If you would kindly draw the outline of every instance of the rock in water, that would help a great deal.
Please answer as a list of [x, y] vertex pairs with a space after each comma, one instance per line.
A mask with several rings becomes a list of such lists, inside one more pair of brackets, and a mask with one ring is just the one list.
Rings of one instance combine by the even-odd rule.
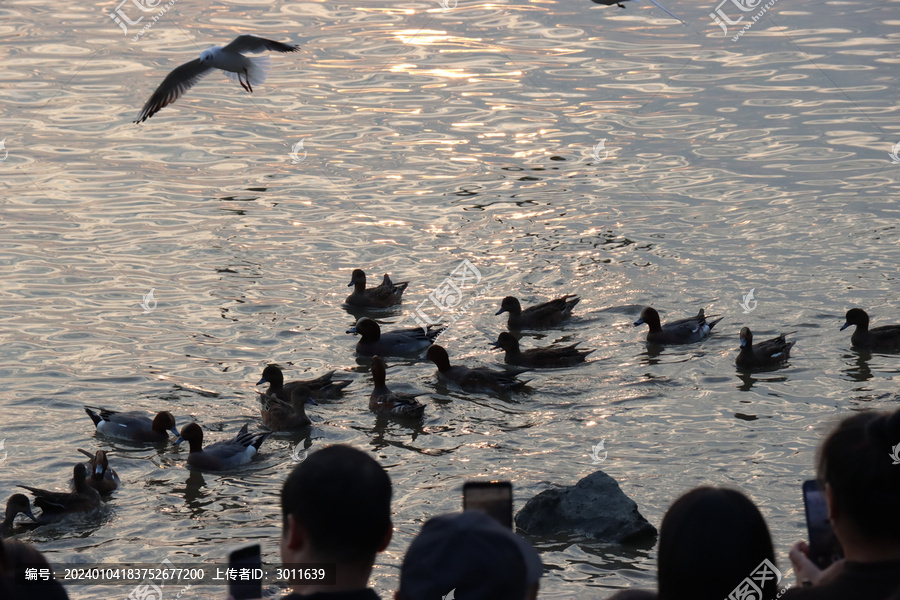
[[574, 486], [545, 490], [528, 501], [515, 517], [516, 526], [530, 535], [548, 535], [574, 533], [613, 543], [633, 543], [653, 538], [658, 532], [639, 512], [637, 504], [622, 492], [617, 482], [610, 476], [599, 470], [577, 482]]

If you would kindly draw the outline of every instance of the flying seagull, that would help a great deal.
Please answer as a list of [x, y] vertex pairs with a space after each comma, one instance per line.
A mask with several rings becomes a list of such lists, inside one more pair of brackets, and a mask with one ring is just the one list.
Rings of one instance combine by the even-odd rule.
[[[628, 0], [591, 0], [595, 3], [608, 6], [615, 5], [619, 6], [621, 9], [626, 7], [621, 3]], [[649, 0], [649, 1], [668, 14], [686, 26], [688, 25], [684, 21], [667, 9], [660, 4], [655, 0]]]
[[286, 44], [250, 35], [240, 35], [225, 47], [215, 46], [203, 51], [199, 57], [176, 68], [166, 77], [147, 102], [134, 122], [140, 123], [151, 117], [162, 108], [174, 102], [192, 87], [203, 77], [216, 68], [223, 70], [226, 76], [238, 83], [248, 92], [252, 93], [252, 85], [263, 84], [270, 67], [270, 57], [264, 56], [251, 58], [244, 56], [242, 52], [258, 53], [267, 50], [282, 52], [293, 52], [299, 50], [299, 46]]

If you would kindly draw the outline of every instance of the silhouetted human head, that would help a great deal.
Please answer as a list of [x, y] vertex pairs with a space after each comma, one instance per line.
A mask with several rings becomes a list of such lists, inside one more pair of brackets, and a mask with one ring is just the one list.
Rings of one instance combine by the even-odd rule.
[[[862, 538], [878, 542], [883, 541], [895, 543], [900, 539], [900, 465], [894, 464], [894, 449], [900, 442], [900, 409], [891, 413], [865, 412], [852, 415], [842, 420], [820, 447], [817, 467], [818, 477], [830, 487], [831, 499], [841, 516], [845, 517]], [[836, 533], [840, 536], [841, 530], [836, 528]]]
[[[700, 487], [685, 494], [673, 503], [664, 517], [660, 530], [658, 556], [658, 572], [659, 600], [721, 600], [728, 597], [735, 588], [754, 573], [765, 559], [775, 564], [773, 546], [767, 526], [760, 512], [751, 500], [738, 491], [720, 488]], [[762, 588], [764, 598], [775, 598], [777, 592], [776, 577], [769, 577]]]
[[449, 595], [451, 591], [461, 600], [523, 600], [529, 585], [528, 566], [521, 544], [516, 535], [483, 512], [476, 510], [469, 510], [458, 513], [437, 516], [428, 520], [407, 550], [401, 569], [399, 588], [396, 597], [401, 600], [435, 600]]
[[[283, 485], [281, 496], [283, 520], [283, 538], [289, 535], [289, 516], [302, 528], [313, 555], [324, 562], [349, 563], [372, 563], [376, 553], [384, 549], [390, 538], [392, 526], [390, 508], [392, 489], [388, 474], [368, 453], [343, 445], [333, 445], [309, 454], [305, 460], [293, 470]], [[282, 542], [284, 558], [284, 538]]]
[[68, 596], [63, 586], [56, 580], [48, 582], [16, 581], [15, 575], [17, 570], [26, 568], [51, 569], [45, 557], [32, 545], [16, 540], [7, 539], [0, 541], [0, 598], [7, 600], [67, 600]]

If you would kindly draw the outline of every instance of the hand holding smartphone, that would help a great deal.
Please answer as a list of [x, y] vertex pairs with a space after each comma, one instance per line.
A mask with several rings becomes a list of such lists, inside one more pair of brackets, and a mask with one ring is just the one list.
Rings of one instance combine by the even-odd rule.
[[827, 501], [823, 489], [818, 481], [810, 480], [804, 482], [802, 487], [806, 519], [808, 530], [810, 560], [823, 570], [837, 560], [843, 558], [843, 550], [831, 526], [828, 515]]
[[[259, 543], [234, 550], [229, 555], [229, 568], [236, 569], [259, 569], [261, 574], [262, 563], [261, 558], [261, 549]], [[262, 579], [235, 581], [229, 578], [228, 583], [228, 595], [235, 600], [252, 600], [262, 598]]]
[[474, 509], [483, 511], [509, 529], [513, 529], [512, 484], [508, 481], [492, 481], [488, 482], [468, 481], [463, 485], [463, 510], [470, 510]]

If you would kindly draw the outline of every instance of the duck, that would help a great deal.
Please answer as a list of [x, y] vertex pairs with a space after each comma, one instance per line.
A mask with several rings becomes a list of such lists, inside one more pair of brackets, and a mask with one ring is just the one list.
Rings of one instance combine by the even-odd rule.
[[306, 380], [298, 380], [285, 383], [282, 370], [276, 364], [270, 364], [264, 368], [261, 379], [255, 385], [260, 385], [264, 383], [270, 383], [265, 395], [275, 396], [287, 403], [291, 402], [293, 388], [300, 386], [306, 389], [312, 399], [336, 399], [341, 397], [343, 389], [351, 384], [353, 380], [345, 379], [331, 379], [336, 371], [331, 371], [317, 378]]
[[740, 351], [736, 359], [736, 366], [743, 368], [753, 368], [774, 366], [784, 362], [789, 358], [790, 351], [795, 343], [786, 341], [786, 334], [782, 334], [778, 337], [755, 344], [753, 344], [753, 334], [749, 328], [743, 327], [740, 331]]
[[182, 428], [181, 433], [175, 444], [179, 444], [186, 439], [189, 443], [189, 453], [187, 461], [188, 466], [201, 470], [210, 471], [228, 470], [247, 463], [256, 455], [261, 445], [272, 432], [256, 433], [248, 433], [248, 424], [245, 423], [236, 436], [230, 440], [217, 442], [203, 448], [203, 431], [197, 423], [190, 423]]
[[366, 276], [364, 270], [356, 269], [352, 272], [351, 281], [347, 287], [354, 287], [354, 291], [346, 299], [346, 304], [360, 308], [387, 308], [400, 304], [403, 293], [408, 286], [408, 282], [393, 283], [388, 274], [385, 274], [382, 283], [377, 287], [366, 289]]
[[35, 498], [34, 505], [42, 509], [42, 513], [37, 520], [42, 524], [60, 518], [66, 514], [92, 511], [101, 505], [101, 498], [99, 492], [87, 483], [87, 469], [83, 463], [77, 463], [73, 470], [73, 492], [56, 492], [23, 485], [18, 486], [31, 492]]
[[369, 402], [369, 409], [378, 414], [400, 417], [410, 417], [417, 418], [422, 416], [426, 406], [416, 399], [416, 395], [402, 392], [392, 392], [386, 385], [386, 364], [380, 356], [374, 355], [371, 362], [371, 370], [374, 386]]
[[0, 525], [0, 538], [5, 538], [10, 536], [13, 530], [15, 517], [20, 513], [25, 515], [33, 521], [37, 520], [34, 516], [31, 509], [31, 504], [27, 496], [21, 493], [17, 493], [10, 496], [7, 502], [4, 521]]
[[496, 342], [492, 344], [495, 348], [505, 349], [505, 359], [506, 363], [519, 366], [533, 368], [562, 368], [585, 362], [586, 357], [595, 350], [584, 350], [576, 348], [577, 344], [566, 346], [554, 346], [528, 349], [524, 351], [520, 350], [519, 340], [509, 332], [501, 332]]
[[310, 399], [310, 393], [308, 389], [300, 385], [292, 387], [290, 403], [286, 403], [278, 397], [273, 395], [261, 395], [261, 414], [263, 424], [273, 431], [284, 431], [296, 429], [310, 425], [311, 421], [305, 411], [305, 405]]
[[363, 317], [358, 320], [355, 326], [348, 329], [347, 333], [359, 334], [361, 338], [356, 345], [356, 351], [358, 355], [367, 356], [405, 356], [417, 353], [431, 345], [435, 339], [446, 327], [430, 325], [425, 328], [416, 328], [390, 331], [382, 333], [380, 327], [377, 322], [367, 317]]
[[661, 326], [659, 314], [653, 307], [646, 307], [642, 311], [638, 320], [634, 322], [634, 327], [645, 323], [650, 327], [646, 338], [648, 342], [658, 344], [686, 344], [700, 341], [710, 333], [712, 329], [723, 317], [707, 322], [703, 309], [699, 309], [697, 316], [674, 321]]
[[502, 371], [485, 368], [471, 368], [463, 366], [451, 366], [447, 351], [441, 346], [436, 344], [429, 347], [425, 357], [437, 366], [439, 377], [456, 384], [465, 391], [480, 393], [491, 393], [517, 391], [524, 387], [529, 381], [514, 378], [529, 369], [518, 369]]
[[529, 329], [554, 327], [570, 317], [573, 309], [581, 301], [577, 295], [564, 295], [564, 296], [539, 304], [529, 307], [523, 310], [518, 299], [512, 296], [507, 296], [502, 300], [500, 309], [494, 314], [499, 315], [505, 312], [509, 313], [507, 324], [509, 329]]
[[94, 455], [88, 451], [79, 448], [77, 451], [85, 455], [90, 459], [86, 466], [88, 470], [89, 476], [87, 480], [87, 484], [98, 491], [102, 495], [107, 495], [118, 488], [120, 483], [120, 479], [115, 470], [109, 468], [109, 464], [107, 455], [105, 451], [99, 449]]
[[841, 327], [842, 331], [852, 325], [857, 325], [851, 337], [851, 343], [854, 347], [878, 351], [883, 350], [900, 350], [900, 325], [890, 325], [877, 327], [869, 330], [869, 317], [865, 310], [858, 308], [854, 308], [847, 311], [845, 324]]
[[171, 413], [167, 411], [160, 411], [152, 420], [144, 413], [137, 411], [122, 412], [89, 406], [84, 406], [85, 411], [93, 421], [97, 431], [107, 436], [129, 441], [153, 443], [169, 440], [168, 432], [170, 431], [177, 437], [176, 421]]

